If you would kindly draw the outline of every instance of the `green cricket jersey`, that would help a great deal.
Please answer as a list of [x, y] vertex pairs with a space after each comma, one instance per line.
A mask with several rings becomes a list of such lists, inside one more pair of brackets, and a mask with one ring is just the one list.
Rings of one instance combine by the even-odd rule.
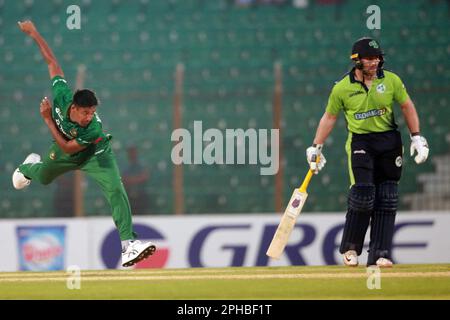
[[129, 200], [120, 176], [120, 172], [112, 149], [109, 143], [110, 136], [103, 133], [101, 121], [96, 114], [87, 127], [83, 128], [70, 120], [68, 112], [73, 98], [72, 92], [67, 84], [66, 80], [59, 76], [52, 78], [53, 105], [52, 110], [52, 117], [59, 130], [67, 140], [75, 140], [80, 144], [88, 147], [75, 154], [67, 154], [63, 152], [56, 142], [52, 143], [46, 155], [42, 157], [42, 161], [38, 163], [29, 163], [20, 165], [19, 169], [22, 174], [34, 181], [45, 185], [49, 184], [61, 175], [74, 170], [80, 170], [95, 180], [102, 190], [111, 208], [114, 223], [117, 228], [121, 241], [135, 239], [137, 235], [133, 230], [131, 211]]
[[72, 103], [73, 93], [65, 79], [60, 76], [55, 76], [52, 80], [53, 106], [52, 111], [52, 116], [60, 132], [64, 135], [67, 140], [75, 139], [79, 145], [89, 147], [80, 152], [81, 153], [87, 152], [92, 154], [92, 151], [99, 152], [104, 149], [106, 144], [110, 137], [105, 135], [102, 129], [102, 124], [100, 119], [96, 113], [87, 127], [80, 126], [76, 123], [71, 121], [69, 117], [69, 108]]
[[365, 85], [355, 79], [354, 69], [352, 69], [344, 78], [335, 84], [330, 95], [326, 109], [327, 112], [333, 115], [337, 115], [341, 110], [344, 112], [349, 132], [360, 134], [389, 131], [398, 128], [394, 118], [393, 107], [394, 101], [400, 104], [406, 102], [409, 97], [402, 80], [395, 73], [385, 70], [379, 70], [377, 78], [373, 80], [371, 87], [368, 91]]

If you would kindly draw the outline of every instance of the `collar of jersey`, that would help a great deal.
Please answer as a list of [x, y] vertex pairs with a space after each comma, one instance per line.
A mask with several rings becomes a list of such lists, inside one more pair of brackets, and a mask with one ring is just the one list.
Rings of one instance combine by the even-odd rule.
[[[350, 81], [352, 83], [360, 82], [361, 81], [356, 80], [355, 75], [355, 67], [353, 67], [349, 73]], [[377, 78], [379, 79], [384, 78], [384, 70], [382, 69], [378, 69], [377, 72]]]

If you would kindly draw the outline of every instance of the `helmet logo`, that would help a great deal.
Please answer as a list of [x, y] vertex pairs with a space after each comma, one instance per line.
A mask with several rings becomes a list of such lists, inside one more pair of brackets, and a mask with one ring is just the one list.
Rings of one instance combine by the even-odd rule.
[[373, 41], [370, 41], [368, 45], [376, 49], [380, 48], [379, 47], [379, 46], [375, 40], [371, 40]]

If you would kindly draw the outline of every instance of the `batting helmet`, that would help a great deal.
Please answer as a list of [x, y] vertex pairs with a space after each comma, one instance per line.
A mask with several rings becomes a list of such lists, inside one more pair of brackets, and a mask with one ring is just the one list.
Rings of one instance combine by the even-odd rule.
[[381, 68], [384, 61], [383, 57], [384, 53], [379, 44], [376, 40], [367, 37], [363, 37], [354, 43], [352, 49], [352, 53], [350, 57], [351, 59], [356, 61], [356, 67], [361, 69], [363, 64], [359, 61], [361, 58], [373, 56], [378, 56], [380, 59], [380, 63], [379, 67]]

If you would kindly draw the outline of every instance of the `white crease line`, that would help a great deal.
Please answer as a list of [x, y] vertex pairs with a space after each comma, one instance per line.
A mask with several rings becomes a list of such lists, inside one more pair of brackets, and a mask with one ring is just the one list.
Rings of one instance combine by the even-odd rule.
[[[333, 273], [322, 273], [320, 274], [280, 274], [252, 275], [201, 275], [179, 276], [113, 276], [91, 277], [85, 277], [81, 276], [81, 281], [146, 281], [177, 280], [249, 280], [272, 279], [329, 279], [352, 278], [367, 278], [367, 273], [343, 273], [339, 274]], [[450, 277], [450, 272], [430, 272], [426, 273], [418, 272], [407, 272], [405, 273], [387, 273], [381, 274], [381, 278], [408, 278], [415, 277], [419, 278], [436, 277]], [[21, 277], [13, 278], [0, 278], [0, 282], [45, 282], [64, 281], [67, 279], [68, 275], [64, 277], [48, 277], [26, 278]]]
[[[241, 270], [229, 269], [231, 270], [224, 269], [216, 270], [199, 268], [198, 270], [191, 269], [189, 270], [176, 270], [172, 269], [156, 270], [138, 270], [134, 269], [128, 270], [105, 270], [93, 271], [87, 270], [85, 271], [81, 270], [81, 275], [86, 276], [96, 275], [105, 276], [111, 275], [118, 276], [129, 275], [136, 276], [148, 275], [186, 274], [196, 275], [200, 273], [205, 274], [209, 273], [214, 275], [220, 273], [239, 273], [243, 275], [258, 273], [274, 273], [278, 270], [268, 269], [246, 270]], [[5, 277], [30, 277], [51, 276], [55, 277], [62, 276], [67, 276], [68, 273], [63, 271], [57, 272], [25, 272], [19, 273], [15, 272], [7, 273], [0, 273], [0, 278]], [[288, 274], [296, 274], [302, 271], [290, 270], [292, 271], [280, 270], [279, 273]], [[336, 272], [348, 273], [348, 271], [336, 269]], [[308, 274], [311, 273], [320, 273], [316, 271], [303, 271]], [[361, 272], [365, 272], [365, 269], [361, 269]]]

